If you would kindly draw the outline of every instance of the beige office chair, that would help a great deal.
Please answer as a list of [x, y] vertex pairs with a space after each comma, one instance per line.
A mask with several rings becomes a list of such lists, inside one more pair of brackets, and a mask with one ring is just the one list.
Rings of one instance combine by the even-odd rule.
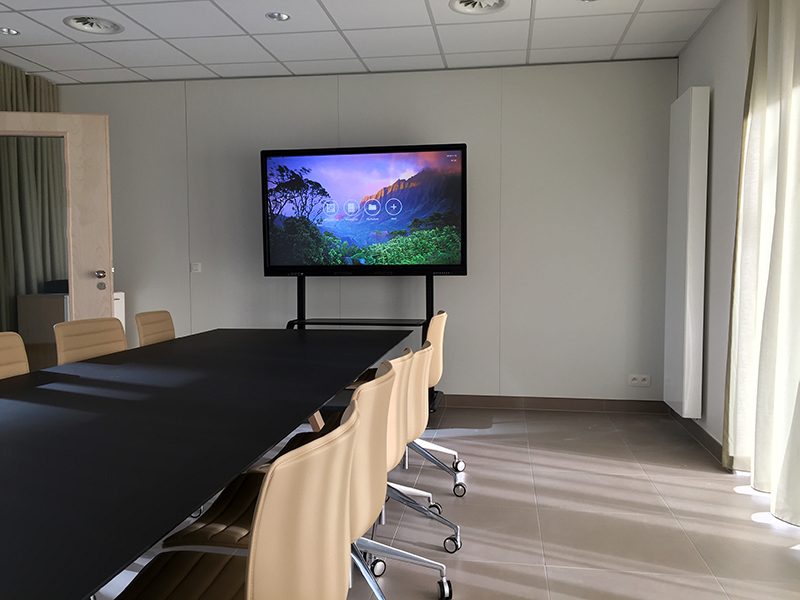
[[[433, 348], [427, 340], [418, 352], [414, 354], [409, 373], [406, 393], [398, 396], [399, 403], [398, 412], [390, 411], [389, 430], [394, 429], [405, 437], [396, 437], [396, 447], [387, 449], [387, 472], [395, 468], [404, 457], [406, 445], [414, 440], [424, 431], [428, 419], [427, 398], [427, 389], [428, 375]], [[434, 502], [428, 492], [399, 485], [389, 482], [387, 489], [388, 497], [421, 514], [428, 517], [453, 530], [453, 534], [444, 539], [443, 546], [448, 553], [456, 553], [462, 546], [459, 526], [441, 516], [441, 506]], [[422, 496], [427, 498], [429, 503], [427, 507], [414, 500], [411, 496]], [[404, 426], [391, 423], [392, 417], [405, 420]]]
[[239, 477], [258, 481], [260, 485], [251, 532], [248, 522], [249, 553], [247, 557], [191, 551], [164, 552], [154, 557], [116, 600], [150, 600], [154, 598], [172, 598], [184, 600], [282, 600], [306, 598], [316, 600], [345, 600], [348, 594], [350, 570], [350, 480], [355, 442], [361, 419], [357, 409], [353, 409], [341, 426], [329, 434], [278, 458], [260, 474], [253, 473]]
[[[453, 493], [460, 497], [465, 495], [467, 490], [466, 485], [458, 474], [466, 470], [466, 463], [459, 456], [457, 451], [442, 446], [417, 437], [407, 446], [447, 473], [454, 479]], [[443, 394], [439, 391], [435, 391], [434, 386], [440, 381], [443, 371], [443, 349], [444, 331], [447, 318], [447, 313], [442, 310], [429, 321], [426, 341], [432, 344], [434, 350], [431, 362], [430, 372], [427, 385], [430, 391], [426, 394], [426, 407], [438, 404], [438, 402], [430, 399]], [[448, 466], [431, 452], [439, 452], [453, 457], [452, 468]], [[429, 415], [425, 414], [425, 425], [419, 435], [423, 433], [427, 425]], [[423, 415], [418, 415], [421, 419]]]
[[29, 365], [23, 341], [19, 334], [12, 332], [0, 332], [0, 379], [11, 377], [29, 372]]
[[[400, 358], [382, 364], [375, 379], [362, 385], [355, 391], [350, 405], [341, 418], [345, 419], [354, 406], [363, 418], [357, 437], [353, 462], [351, 497], [351, 558], [378, 599], [386, 600], [374, 576], [377, 565], [381, 565], [380, 574], [386, 569], [383, 558], [372, 560], [372, 555], [395, 558], [402, 561], [437, 570], [440, 574], [439, 587], [441, 600], [452, 598], [452, 585], [446, 578], [446, 568], [443, 564], [361, 537], [370, 529], [381, 514], [387, 487], [387, 437], [389, 414], [399, 385], [402, 391], [407, 385], [413, 353], [408, 348]], [[252, 472], [237, 478], [199, 519], [189, 526], [164, 540], [163, 546], [170, 549], [179, 546], [209, 546], [245, 549], [249, 541], [249, 530], [260, 473]], [[304, 445], [326, 437], [339, 428], [327, 432], [326, 431], [301, 433], [293, 437], [287, 445], [290, 454]], [[403, 434], [393, 443], [401, 448], [405, 447]], [[371, 557], [368, 562], [364, 557], [365, 553]], [[400, 407], [405, 412], [405, 403]]]
[[55, 335], [58, 365], [84, 360], [126, 350], [127, 346], [124, 330], [120, 319], [109, 317], [62, 322], [53, 326]]
[[135, 317], [138, 333], [140, 346], [144, 346], [176, 338], [173, 321], [170, 312], [163, 310], [153, 311], [137, 313]]

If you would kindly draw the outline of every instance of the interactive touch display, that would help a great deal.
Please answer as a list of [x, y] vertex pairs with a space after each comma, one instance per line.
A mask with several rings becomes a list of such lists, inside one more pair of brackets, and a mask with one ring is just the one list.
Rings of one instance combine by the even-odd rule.
[[409, 275], [413, 274], [466, 275], [466, 144], [276, 151], [261, 151], [263, 196], [265, 275]]

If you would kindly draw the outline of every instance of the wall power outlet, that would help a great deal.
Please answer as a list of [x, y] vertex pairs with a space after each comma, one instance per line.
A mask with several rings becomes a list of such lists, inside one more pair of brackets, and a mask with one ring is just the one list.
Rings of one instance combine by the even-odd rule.
[[649, 387], [651, 384], [650, 374], [629, 374], [628, 377], [628, 381], [627, 385], [635, 387]]

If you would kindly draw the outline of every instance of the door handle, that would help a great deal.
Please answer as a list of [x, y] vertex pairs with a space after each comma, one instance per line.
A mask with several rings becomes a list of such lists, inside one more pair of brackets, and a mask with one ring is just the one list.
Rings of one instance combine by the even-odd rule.
[[101, 269], [94, 272], [95, 277], [99, 279], [102, 279], [106, 277], [106, 271]]

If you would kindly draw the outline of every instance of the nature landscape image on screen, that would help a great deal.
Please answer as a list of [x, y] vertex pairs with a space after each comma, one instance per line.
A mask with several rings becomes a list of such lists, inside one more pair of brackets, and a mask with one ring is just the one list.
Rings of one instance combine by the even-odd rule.
[[270, 264], [285, 266], [323, 265], [357, 266], [362, 265], [457, 265], [461, 262], [462, 158], [459, 150], [444, 151], [268, 157], [266, 165], [267, 188], [266, 193]]

